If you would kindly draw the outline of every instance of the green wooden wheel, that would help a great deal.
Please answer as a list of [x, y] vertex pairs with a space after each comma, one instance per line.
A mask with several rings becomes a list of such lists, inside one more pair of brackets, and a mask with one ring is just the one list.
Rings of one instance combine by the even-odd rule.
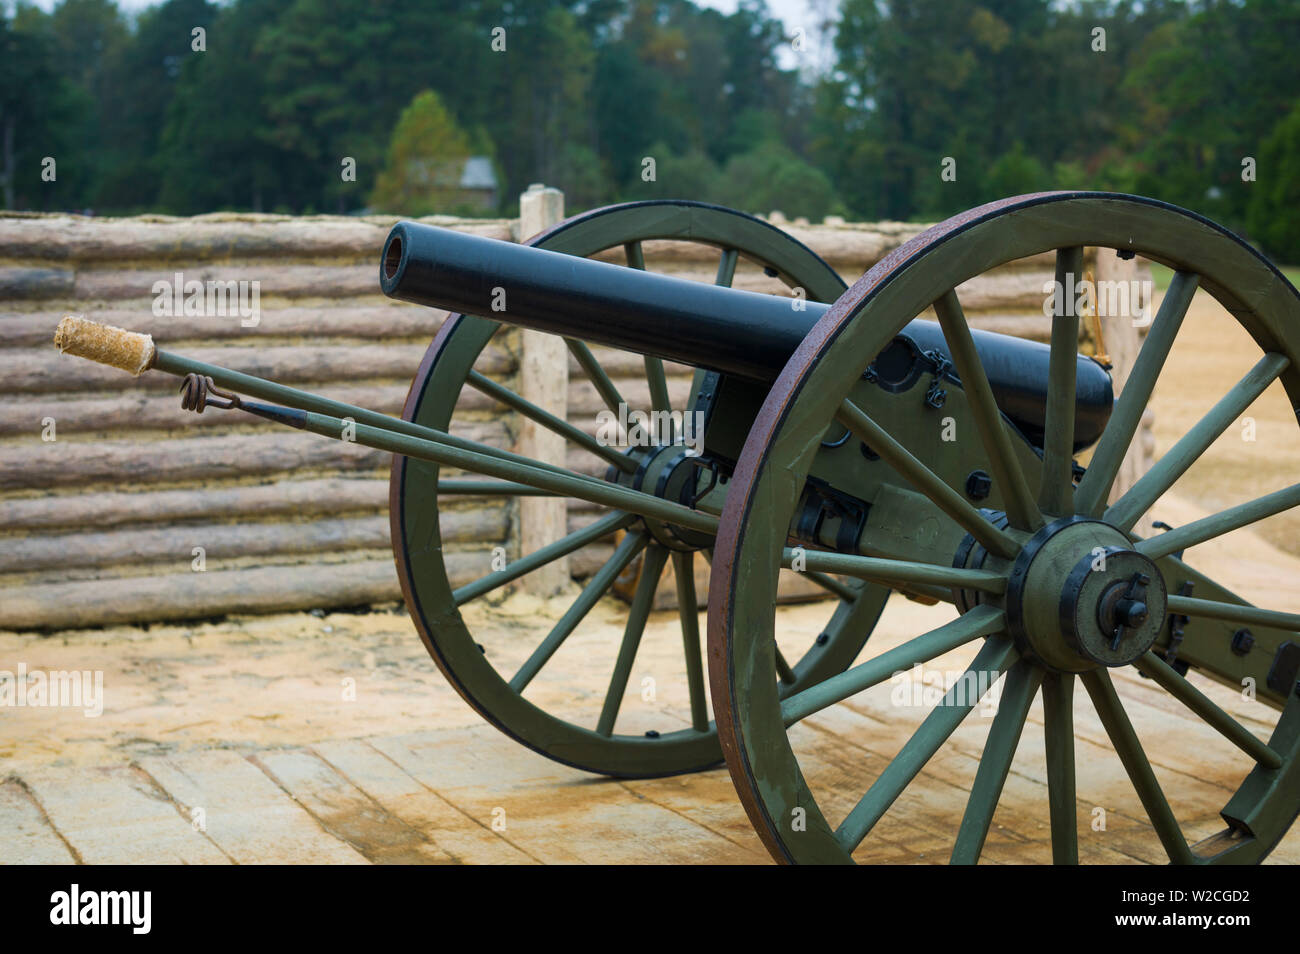
[[[724, 750], [739, 795], [772, 856], [784, 862], [841, 863], [872, 858], [870, 833], [959, 727], [989, 682], [1001, 679], [1001, 696], [965, 799], [964, 816], [952, 835], [952, 862], [973, 864], [980, 856], [1032, 703], [1043, 690], [1043, 799], [1056, 863], [1078, 862], [1073, 690], [1081, 682], [1137, 795], [1163, 853], [1177, 863], [1258, 863], [1282, 837], [1300, 809], [1300, 704], [1296, 683], [1298, 615], [1254, 608], [1215, 582], [1213, 567], [1194, 570], [1180, 558], [1182, 550], [1298, 505], [1300, 483], [1143, 540], [1134, 523], [1272, 382], [1279, 379], [1293, 407], [1300, 406], [1300, 296], [1273, 266], [1238, 238], [1196, 215], [1152, 200], [1093, 192], [1022, 196], [974, 209], [927, 231], [865, 274], [813, 329], [771, 392], [747, 441], [725, 508], [711, 583], [709, 645], [712, 692]], [[913, 519], [936, 521], [929, 555], [881, 534], [858, 541], [871, 555], [826, 553], [817, 564], [880, 583], [921, 579], [950, 588], [956, 618], [797, 694], [778, 694], [770, 672], [776, 618], [769, 587], [786, 552], [786, 534], [803, 480], [832, 454], [806, 439], [839, 419], [880, 454], [880, 460], [840, 474], [839, 490], [862, 490], [881, 467], [911, 493]], [[1078, 269], [1084, 245], [1137, 253], [1176, 270], [1128, 381], [1081, 480], [1072, 469], [1078, 317], [1058, 312], [1054, 318], [1045, 446], [1040, 459], [997, 410], [954, 288], [989, 269], [1022, 257], [1055, 251], [1058, 277]], [[1259, 345], [1260, 361], [1115, 504], [1105, 502], [1197, 287], [1217, 299]], [[869, 688], [964, 645], [978, 649], [974, 661], [893, 757], [873, 772], [858, 748], [843, 757], [860, 765], [858, 788], [845, 794], [845, 771], [830, 785], [801, 720], [853, 712]], [[1152, 767], [1196, 758], [1195, 743], [1168, 737], [1139, 739], [1109, 671], [1131, 665], [1230, 744], [1222, 746], [1242, 780], [1219, 813], [1228, 828], [1215, 835], [1202, 815], [1191, 845]], [[945, 408], [958, 423], [954, 444], [926, 443], [913, 432], [930, 428], [911, 411], [894, 417], [880, 388], [862, 381], [865, 368], [907, 321], [933, 304], [962, 383]], [[1265, 733], [1227, 712], [1183, 674], [1186, 666], [1227, 686], [1254, 685]], [[994, 511], [977, 511], [947, 489], [974, 464], [988, 470], [1000, 492]], [[1250, 653], [1234, 652], [1233, 633], [1246, 626], [1255, 638]], [[1172, 623], [1186, 620], [1181, 642], [1171, 646]], [[1195, 785], [1195, 764], [1173, 778]]]
[[[477, 489], [458, 478], [440, 480], [436, 465], [395, 456], [391, 484], [392, 539], [406, 602], [423, 640], [440, 669], [468, 703], [499, 729], [543, 755], [589, 771], [623, 777], [659, 776], [701, 769], [721, 761], [716, 730], [708, 718], [692, 561], [709, 555], [698, 547], [667, 547], [640, 518], [610, 510], [557, 543], [463, 587], [452, 589], [440, 543], [440, 495]], [[718, 283], [730, 285], [739, 257], [754, 262], [815, 301], [832, 301], [845, 284], [825, 262], [794, 238], [751, 216], [714, 206], [682, 201], [652, 201], [608, 207], [572, 217], [528, 243], [582, 257], [621, 247], [630, 267], [646, 268], [642, 242], [678, 240], [714, 245], [719, 251]], [[469, 631], [458, 607], [534, 570], [560, 555], [594, 544], [619, 530], [626, 531], [611, 557], [586, 582], [580, 595], [523, 664], [497, 667], [500, 654]], [[433, 342], [414, 381], [403, 414], [405, 420], [449, 430], [460, 395], [470, 386], [562, 435], [570, 449], [615, 477], [630, 459], [527, 403], [518, 394], [474, 371], [474, 365], [502, 324], [476, 316], [451, 316]], [[620, 708], [659, 578], [671, 559], [676, 577], [691, 724], [619, 733]], [[572, 712], [539, 689], [539, 674], [616, 580], [630, 568], [640, 570], [616, 659], [611, 648], [609, 684], [593, 685], [586, 697], [604, 700], [599, 713]], [[824, 577], [823, 584], [842, 597], [820, 637], [792, 650], [793, 666], [780, 662], [786, 691], [795, 691], [841, 669], [857, 654], [883, 607], [888, 589]], [[607, 370], [584, 342], [567, 340], [568, 349], [607, 407], [616, 412], [623, 398]], [[654, 408], [670, 405], [663, 363], [650, 357], [643, 364]], [[527, 489], [496, 482], [490, 492], [510, 497]], [[692, 401], [704, 376], [698, 372]]]

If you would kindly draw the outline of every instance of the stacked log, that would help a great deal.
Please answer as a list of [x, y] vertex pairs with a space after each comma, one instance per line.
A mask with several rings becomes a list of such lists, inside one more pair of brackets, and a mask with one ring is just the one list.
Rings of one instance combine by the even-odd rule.
[[[56, 323], [68, 312], [149, 334], [166, 349], [392, 414], [399, 412], [411, 378], [446, 314], [385, 299], [378, 291], [376, 260], [392, 218], [213, 214], [189, 218], [153, 216], [117, 219], [0, 214], [0, 629], [49, 629], [385, 603], [401, 599], [389, 549], [387, 510], [388, 454], [283, 429], [243, 415], [181, 411], [174, 378], [153, 373], [137, 378], [57, 354], [50, 343]], [[1048, 256], [1001, 269], [958, 290], [976, 325], [1045, 340], [1050, 327], [1040, 308], [1053, 265]], [[442, 530], [453, 586], [486, 573], [494, 546], [518, 556], [516, 504], [508, 499], [461, 498], [443, 513]], [[913, 224], [786, 226], [851, 280], [921, 229]], [[174, 284], [179, 281], [257, 282], [259, 313], [255, 323], [238, 314], [194, 316], [160, 314], [158, 282]], [[460, 398], [453, 433], [517, 450], [519, 418], [470, 388]], [[715, 251], [677, 243], [648, 243], [648, 267], [712, 282]], [[650, 406], [640, 357], [595, 349], [632, 407]], [[569, 364], [568, 417], [579, 428], [595, 433], [600, 400], [576, 363]], [[517, 335], [503, 334], [485, 352], [476, 368], [512, 388], [519, 379]], [[423, 221], [501, 239], [519, 240], [517, 221], [432, 218]], [[575, 553], [569, 568], [576, 578], [590, 574], [610, 552], [607, 544]], [[741, 266], [736, 287], [787, 293], [757, 268]], [[669, 366], [673, 405], [682, 406], [690, 389], [691, 369]], [[570, 465], [584, 473], [601, 474], [605, 466], [584, 451], [570, 451]], [[573, 529], [595, 518], [595, 508], [572, 501], [567, 521]]]

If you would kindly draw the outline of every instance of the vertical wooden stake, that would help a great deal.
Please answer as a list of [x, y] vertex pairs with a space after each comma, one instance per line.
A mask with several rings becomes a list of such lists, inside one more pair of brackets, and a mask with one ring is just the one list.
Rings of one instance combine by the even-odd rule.
[[[1121, 260], [1114, 249], [1098, 248], [1096, 252], [1097, 307], [1100, 317], [1107, 352], [1112, 363], [1116, 398], [1120, 397], [1147, 330], [1141, 326], [1143, 304], [1152, 309], [1147, 312], [1148, 320], [1155, 312], [1148, 298], [1151, 289], [1149, 267], [1140, 268], [1137, 258]], [[1144, 413], [1137, 432], [1124, 458], [1111, 491], [1109, 502], [1113, 502], [1125, 493], [1152, 466], [1154, 453], [1153, 415], [1149, 407]]]
[[[568, 353], [562, 337], [525, 329], [521, 333], [521, 355], [519, 369], [519, 391], [525, 399], [563, 419], [567, 419]], [[567, 533], [567, 502], [559, 497], [519, 497], [519, 531], [521, 554], [527, 554], [559, 539]], [[520, 241], [525, 240], [561, 221], [564, 216], [564, 196], [560, 190], [533, 183], [520, 197]], [[518, 452], [542, 462], [564, 467], [566, 445], [563, 437], [521, 416]], [[563, 557], [523, 577], [520, 583], [526, 592], [545, 597], [554, 595], [570, 583], [570, 558]], [[506, 311], [508, 316], [510, 290], [506, 288]]]

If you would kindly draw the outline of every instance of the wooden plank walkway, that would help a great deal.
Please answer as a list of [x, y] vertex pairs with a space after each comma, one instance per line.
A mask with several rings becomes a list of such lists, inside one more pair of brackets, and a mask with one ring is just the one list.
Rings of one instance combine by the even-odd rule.
[[[203, 749], [85, 773], [49, 766], [0, 784], [0, 863], [205, 863], [614, 864], [767, 863], [767, 856], [750, 828], [724, 770], [640, 782], [594, 779], [523, 750], [490, 727], [466, 727], [236, 754], [227, 749]], [[873, 863], [923, 863], [945, 861], [976, 769], [978, 748], [959, 738], [901, 798], [860, 852], [860, 860]], [[1161, 863], [1164, 858], [1112, 753], [1080, 740], [1080, 858], [1091, 863]], [[831, 811], [847, 811], [863, 785], [883, 767], [899, 733], [872, 714], [842, 705], [811, 723], [806, 770]], [[1048, 857], [1041, 742], [1028, 731], [989, 837], [987, 861], [1040, 864]], [[1213, 813], [1229, 794], [1223, 784], [1184, 776], [1168, 789], [1188, 836], [1207, 835], [1220, 827]], [[1274, 863], [1300, 862], [1300, 841], [1292, 832], [1269, 860]], [[1094, 806], [1107, 807], [1105, 832], [1092, 829]]]
[[[96, 719], [65, 709], [0, 709], [0, 863], [103, 863], [736, 864], [769, 863], [724, 770], [630, 782], [595, 778], [535, 755], [476, 718], [433, 668], [403, 614], [316, 617], [304, 614], [208, 624], [68, 633], [46, 639], [0, 633], [0, 668], [102, 668], [105, 673], [105, 713]], [[1193, 841], [1220, 829], [1217, 812], [1246, 769], [1239, 753], [1151, 684], [1127, 673], [1116, 673], [1117, 685], [1185, 832]], [[924, 716], [925, 708], [898, 704], [889, 683], [803, 722], [794, 736], [807, 778], [832, 816], [846, 812]], [[877, 864], [946, 862], [991, 720], [976, 710], [865, 842], [858, 857]], [[1076, 694], [1080, 853], [1088, 863], [1161, 863], [1160, 847], [1084, 692]], [[1041, 704], [1034, 704], [983, 858], [990, 863], [1044, 863], [1049, 857]], [[683, 723], [687, 700], [670, 691], [679, 641], [673, 612], [653, 616], [626, 702], [632, 726]], [[569, 657], [557, 656], [556, 682], [539, 690], [542, 699], [600, 708], [590, 683], [616, 641], [623, 606], [610, 602], [598, 607]], [[525, 633], [543, 632], [558, 608], [518, 595], [495, 607], [472, 609], [471, 625], [526, 647]], [[878, 652], [932, 625], [950, 609], [893, 601], [871, 643]], [[816, 634], [824, 605], [783, 607], [780, 622], [791, 634]], [[1233, 692], [1212, 687], [1215, 700], [1248, 722], [1261, 714]], [[1300, 863], [1300, 833], [1291, 832], [1269, 861]], [[643, 673], [652, 673], [665, 690], [652, 706], [641, 697]], [[934, 668], [959, 669], [970, 656], [959, 651], [934, 662]], [[340, 682], [355, 679], [358, 702], [339, 702]]]

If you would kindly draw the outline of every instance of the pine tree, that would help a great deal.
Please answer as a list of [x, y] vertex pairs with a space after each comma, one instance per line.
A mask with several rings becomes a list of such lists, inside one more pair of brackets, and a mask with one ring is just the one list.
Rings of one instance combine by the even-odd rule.
[[374, 209], [414, 216], [455, 211], [464, 202], [459, 182], [466, 161], [473, 153], [471, 138], [457, 123], [438, 95], [429, 89], [418, 94], [401, 114], [392, 134], [385, 166], [378, 176], [369, 201]]

